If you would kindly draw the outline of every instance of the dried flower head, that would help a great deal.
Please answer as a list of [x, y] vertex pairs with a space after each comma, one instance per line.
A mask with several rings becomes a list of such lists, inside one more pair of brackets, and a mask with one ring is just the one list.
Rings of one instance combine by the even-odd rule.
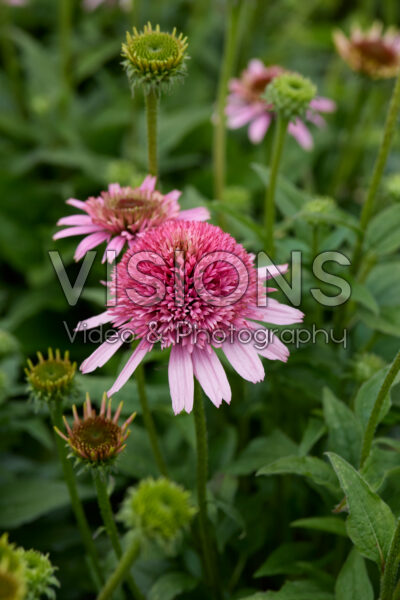
[[189, 524], [196, 511], [190, 500], [190, 493], [181, 486], [165, 478], [154, 479], [148, 478], [140, 482], [138, 486], [128, 490], [119, 515], [120, 520], [130, 529], [139, 530], [145, 538], [153, 539], [165, 547], [173, 547], [174, 543], [179, 539], [183, 531]]
[[350, 38], [346, 37], [342, 31], [336, 30], [333, 35], [334, 43], [339, 54], [348, 65], [355, 71], [363, 74], [373, 79], [392, 78], [398, 74], [400, 67], [400, 32], [394, 28], [389, 28], [384, 34], [382, 23], [375, 22], [368, 31], [362, 31], [357, 25], [351, 29]]
[[112, 402], [111, 398], [107, 401], [107, 395], [103, 395], [100, 412], [96, 415], [96, 410], [92, 407], [89, 394], [86, 394], [86, 399], [83, 408], [83, 419], [80, 419], [75, 404], [73, 408], [74, 421], [71, 428], [64, 416], [64, 420], [67, 436], [56, 427], [56, 432], [65, 440], [72, 450], [72, 455], [87, 466], [100, 467], [112, 466], [115, 459], [126, 447], [126, 441], [130, 433], [128, 427], [135, 417], [135, 412], [119, 427], [118, 421], [123, 405], [121, 401], [114, 416], [112, 416], [111, 407]]
[[58, 349], [54, 352], [50, 347], [48, 350], [48, 358], [44, 358], [41, 352], [37, 352], [38, 361], [35, 365], [28, 358], [28, 368], [25, 369], [26, 376], [32, 396], [37, 400], [49, 402], [55, 400], [61, 400], [71, 394], [74, 384], [74, 377], [76, 369], [76, 363], [71, 363], [68, 350], [65, 352], [63, 357]]
[[0, 538], [0, 596], [1, 600], [24, 600], [26, 596], [25, 564], [18, 550], [14, 544], [9, 543], [7, 534], [3, 534]]
[[273, 105], [273, 110], [280, 114], [289, 121], [299, 118], [303, 118], [316, 94], [316, 87], [310, 80], [296, 73], [289, 72], [283, 73], [274, 78], [272, 82], [267, 87], [263, 96], [267, 103]]
[[51, 600], [55, 599], [56, 595], [54, 588], [60, 585], [54, 574], [57, 569], [51, 563], [48, 557], [35, 550], [25, 550], [21, 548], [19, 551], [24, 562], [25, 566], [25, 576], [27, 588], [27, 593], [23, 600], [37, 600], [45, 597]]
[[140, 33], [134, 27], [132, 36], [128, 31], [125, 42], [122, 47], [123, 64], [126, 70], [132, 91], [138, 85], [142, 86], [146, 93], [153, 90], [159, 93], [164, 89], [168, 90], [175, 81], [184, 78], [187, 70], [185, 61], [188, 57], [186, 52], [188, 45], [187, 39], [182, 33], [177, 36], [176, 28], [170, 33], [162, 32], [158, 24], [154, 30], [149, 22]]
[[66, 202], [87, 214], [78, 214], [61, 218], [56, 225], [68, 226], [54, 235], [53, 240], [78, 235], [86, 235], [78, 245], [74, 256], [75, 260], [79, 260], [90, 250], [105, 242], [107, 243], [106, 250], [103, 257], [103, 263], [107, 258], [111, 263], [120, 254], [126, 244], [131, 244], [137, 235], [149, 229], [157, 227], [164, 222], [170, 220], [207, 220], [209, 216], [208, 209], [201, 207], [181, 211], [178, 201], [181, 194], [179, 190], [174, 190], [164, 195], [155, 189], [156, 177], [147, 176], [138, 188], [122, 187], [118, 184], [110, 184], [107, 191], [101, 192], [100, 196], [90, 198], [84, 202], [74, 199], [70, 199]]

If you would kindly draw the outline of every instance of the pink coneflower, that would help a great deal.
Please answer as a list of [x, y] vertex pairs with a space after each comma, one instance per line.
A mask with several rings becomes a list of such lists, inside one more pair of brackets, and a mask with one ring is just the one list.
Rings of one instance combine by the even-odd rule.
[[345, 60], [352, 69], [375, 79], [384, 78], [391, 78], [396, 76], [400, 68], [400, 32], [394, 28], [389, 28], [384, 35], [382, 24], [377, 22], [373, 24], [371, 28], [364, 32], [357, 26], [352, 28], [349, 39], [339, 30], [334, 32], [333, 37], [336, 48], [341, 57]]
[[[242, 73], [240, 79], [232, 79], [229, 84], [230, 93], [228, 97], [226, 111], [228, 127], [233, 130], [249, 124], [248, 132], [249, 138], [254, 144], [260, 143], [264, 138], [271, 123], [275, 116], [273, 105], [267, 103], [262, 96], [269, 83], [276, 77], [286, 72], [285, 68], [275, 65], [266, 67], [263, 62], [257, 59], [253, 59]], [[335, 110], [335, 103], [327, 98], [317, 97], [310, 102], [309, 109], [306, 116], [307, 120], [320, 127], [326, 123], [319, 113], [324, 112], [331, 112]], [[297, 118], [294, 122], [289, 122], [288, 131], [304, 149], [308, 150], [313, 147], [313, 140], [309, 129], [301, 119]]]
[[[280, 272], [275, 268], [259, 277], [252, 256], [228, 234], [208, 223], [171, 221], [137, 238], [114, 270], [111, 285], [116, 302], [106, 312], [80, 323], [79, 330], [110, 322], [117, 331], [114, 338], [104, 342], [80, 367], [83, 372], [88, 373], [105, 364], [123, 344], [127, 332], [132, 332], [140, 341], [107, 394], [112, 395], [126, 383], [144, 357], [159, 340], [162, 348], [171, 347], [168, 371], [173, 410], [176, 414], [184, 410], [189, 413], [193, 406], [194, 375], [212, 402], [219, 408], [222, 401], [231, 402], [231, 390], [223, 367], [214, 349], [220, 348], [229, 362], [241, 377], [255, 384], [264, 378], [264, 369], [259, 355], [272, 360], [286, 361], [290, 352], [278, 337], [254, 321], [283, 325], [301, 322], [304, 313], [266, 297], [266, 291], [275, 291], [263, 287], [264, 281]], [[281, 268], [281, 273], [287, 269], [286, 265]]]
[[156, 178], [147, 175], [140, 187], [135, 188], [127, 187], [121, 187], [117, 184], [110, 184], [107, 191], [102, 191], [99, 197], [91, 197], [85, 201], [70, 198], [67, 203], [87, 213], [62, 217], [56, 225], [68, 227], [59, 231], [53, 236], [54, 240], [77, 235], [83, 235], [87, 236], [77, 246], [74, 257], [78, 261], [90, 250], [105, 242], [107, 243], [106, 250], [103, 257], [103, 262], [107, 259], [111, 262], [119, 255], [126, 243], [130, 244], [138, 234], [142, 233], [148, 229], [156, 227], [168, 220], [207, 220], [210, 216], [207, 208], [201, 207], [181, 211], [178, 202], [181, 192], [174, 190], [165, 195], [155, 190]]

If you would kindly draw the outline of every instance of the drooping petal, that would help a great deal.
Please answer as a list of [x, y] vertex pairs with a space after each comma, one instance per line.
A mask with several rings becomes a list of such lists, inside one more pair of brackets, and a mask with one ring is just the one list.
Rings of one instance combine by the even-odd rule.
[[116, 236], [110, 240], [106, 247], [102, 260], [103, 264], [107, 259], [110, 264], [115, 260], [121, 252], [127, 241], [126, 237], [119, 235], [121, 236]]
[[313, 99], [310, 103], [310, 107], [315, 110], [322, 112], [329, 112], [327, 113], [334, 112], [336, 109], [336, 104], [333, 100], [323, 97], [318, 97]]
[[252, 143], [257, 144], [261, 142], [264, 138], [271, 122], [271, 115], [266, 113], [257, 117], [253, 120], [249, 126], [248, 132], [249, 138]]
[[76, 208], [77, 208], [86, 212], [88, 211], [88, 208], [86, 202], [77, 199], [71, 198], [66, 201], [66, 204], [73, 206]]
[[262, 281], [268, 280], [274, 278], [287, 272], [289, 266], [287, 262], [286, 264], [276, 265], [270, 265], [263, 267], [259, 267], [257, 271], [258, 271], [258, 279]]
[[210, 219], [210, 214], [207, 208], [203, 207], [198, 207], [196, 208], [188, 209], [180, 211], [180, 212], [176, 218], [179, 220], [196, 221], [205, 221]]
[[91, 329], [106, 323], [110, 322], [112, 317], [107, 310], [105, 312], [82, 321], [80, 321], [74, 331], [82, 331], [87, 329]]
[[239, 375], [245, 379], [253, 383], [256, 383], [264, 379], [265, 375], [264, 368], [258, 354], [250, 344], [244, 344], [237, 341], [231, 344], [229, 340], [222, 344], [222, 349], [227, 359]]
[[220, 361], [214, 351], [209, 352], [195, 347], [193, 350], [192, 357], [194, 373], [206, 395], [207, 395], [216, 407], [219, 407], [224, 399], [229, 404], [231, 400], [231, 389], [224, 369]]
[[242, 127], [248, 123], [257, 116], [259, 115], [260, 111], [258, 106], [249, 105], [241, 107], [233, 114], [228, 114], [228, 125], [230, 129], [236, 129]]
[[173, 410], [176, 415], [184, 409], [189, 414], [193, 407], [194, 386], [192, 358], [187, 348], [177, 344], [172, 347], [168, 367], [168, 376]]
[[274, 298], [267, 298], [267, 307], [257, 307], [252, 310], [252, 318], [265, 322], [280, 325], [288, 325], [302, 322], [304, 315], [301, 311], [291, 306], [280, 303]]
[[58, 220], [57, 223], [58, 227], [63, 225], [68, 226], [75, 225], [79, 226], [92, 225], [92, 220], [90, 216], [88, 215], [69, 215], [71, 216], [64, 217]]
[[300, 146], [307, 150], [312, 149], [313, 145], [313, 140], [310, 132], [304, 123], [300, 119], [296, 119], [295, 122], [290, 122], [288, 126], [288, 132], [296, 139]]
[[270, 360], [279, 360], [283, 362], [287, 362], [290, 353], [286, 346], [273, 332], [263, 327], [256, 323], [251, 322], [247, 322], [247, 325], [253, 333], [253, 339], [252, 344], [257, 353]]
[[80, 369], [84, 374], [89, 373], [93, 371], [98, 368], [102, 367], [117, 351], [125, 341], [116, 334], [114, 341], [108, 340], [102, 344], [81, 364]]
[[146, 354], [151, 350], [152, 346], [146, 339], [142, 339], [141, 341], [130, 357], [121, 371], [113, 385], [107, 393], [108, 397], [112, 396], [122, 388], [134, 372], [137, 367], [143, 359]]
[[78, 261], [85, 256], [86, 253], [91, 250], [105, 241], [109, 239], [110, 233], [101, 231], [92, 234], [84, 238], [78, 245], [75, 252], [74, 257], [75, 260]]
[[88, 225], [86, 226], [78, 226], [65, 229], [59, 231], [53, 236], [53, 240], [56, 240], [68, 237], [79, 235], [83, 235], [101, 231], [102, 227], [98, 225]]

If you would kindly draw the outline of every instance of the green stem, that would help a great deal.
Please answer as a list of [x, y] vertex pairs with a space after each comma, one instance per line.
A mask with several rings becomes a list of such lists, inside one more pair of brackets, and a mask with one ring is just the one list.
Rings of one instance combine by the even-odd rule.
[[[96, 489], [99, 508], [106, 531], [118, 559], [122, 558], [122, 550], [112, 508], [107, 490], [107, 485], [103, 474], [97, 470], [94, 470], [93, 476]], [[127, 583], [134, 598], [138, 600], [143, 600], [143, 596], [137, 586], [131, 574], [128, 574], [126, 578]]]
[[199, 519], [200, 535], [206, 579], [214, 590], [216, 598], [219, 596], [218, 585], [218, 578], [216, 575], [216, 567], [215, 556], [209, 533], [209, 528], [207, 512], [207, 490], [208, 468], [208, 450], [207, 433], [204, 406], [201, 389], [197, 381], [195, 381], [194, 402], [194, 406], [193, 410], [195, 425], [197, 453], [197, 491], [199, 511]]
[[214, 193], [215, 199], [222, 200], [225, 185], [226, 165], [226, 118], [225, 111], [228, 82], [232, 74], [236, 57], [238, 33], [239, 28], [241, 1], [229, 0], [224, 49], [220, 72], [217, 96], [216, 117], [214, 129], [213, 150], [214, 184]]
[[381, 144], [375, 164], [366, 200], [361, 213], [360, 222], [361, 233], [358, 238], [352, 262], [352, 269], [353, 273], [357, 273], [360, 266], [362, 255], [362, 250], [366, 229], [373, 213], [375, 197], [382, 177], [389, 153], [396, 128], [397, 120], [400, 108], [400, 74], [399, 72], [393, 91], [388, 111]]
[[158, 176], [157, 147], [157, 129], [158, 103], [159, 103], [157, 94], [154, 90], [150, 90], [145, 96], [146, 106], [147, 130], [148, 152], [148, 169], [150, 174], [154, 176]]
[[270, 257], [274, 258], [274, 236], [275, 214], [275, 194], [277, 178], [284, 145], [288, 123], [289, 122], [280, 115], [277, 118], [270, 168], [269, 179], [269, 184], [266, 191], [264, 216], [265, 220], [265, 240], [266, 250]]
[[392, 539], [387, 558], [381, 582], [380, 600], [393, 600], [395, 589], [400, 557], [400, 519], [399, 519]]
[[126, 575], [133, 563], [138, 557], [140, 550], [140, 538], [135, 534], [128, 547], [121, 557], [116, 568], [97, 597], [97, 600], [107, 600], [112, 597], [113, 593], [119, 585], [123, 582], [126, 577]]
[[15, 46], [11, 37], [10, 36], [11, 20], [10, 15], [10, 7], [0, 1], [0, 20], [1, 24], [0, 35], [1, 52], [5, 71], [10, 82], [16, 103], [21, 114], [25, 114], [24, 96], [20, 76], [19, 64]]
[[73, 0], [59, 0], [59, 31], [60, 53], [61, 71], [63, 79], [64, 91], [61, 101], [61, 110], [65, 111], [68, 107], [71, 97], [71, 89], [72, 85], [71, 76], [71, 42], [72, 24]]
[[[65, 444], [61, 438], [56, 434], [55, 436], [57, 448], [63, 471], [64, 477], [69, 493], [71, 504], [85, 548], [95, 573], [101, 583], [103, 580], [103, 574], [101, 569], [97, 552], [78, 492], [75, 475], [71, 461], [68, 459]], [[62, 428], [62, 407], [61, 402], [52, 402], [50, 405], [50, 413], [53, 426], [61, 430]]]
[[135, 370], [138, 392], [139, 398], [142, 410], [142, 416], [150, 441], [156, 463], [161, 474], [166, 477], [168, 477], [167, 468], [160, 449], [158, 438], [154, 422], [148, 403], [145, 385], [145, 376], [143, 366], [139, 365]]
[[380, 389], [368, 421], [364, 435], [361, 455], [360, 468], [363, 466], [370, 453], [376, 428], [378, 424], [381, 411], [384, 402], [397, 375], [400, 370], [400, 350], [399, 350], [386, 376]]

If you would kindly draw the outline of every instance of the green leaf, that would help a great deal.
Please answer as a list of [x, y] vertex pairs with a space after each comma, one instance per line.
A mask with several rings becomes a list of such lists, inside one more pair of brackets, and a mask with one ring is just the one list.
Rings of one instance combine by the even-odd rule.
[[148, 596], [149, 600], [172, 600], [184, 592], [188, 592], [192, 590], [196, 587], [197, 583], [196, 579], [186, 573], [178, 572], [171, 572], [161, 576], [151, 588]]
[[366, 246], [379, 256], [382, 256], [396, 252], [400, 246], [400, 237], [399, 233], [400, 225], [400, 205], [396, 204], [379, 212], [370, 222], [366, 231], [365, 240]]
[[370, 487], [360, 474], [344, 459], [333, 453], [327, 453], [345, 494], [349, 510], [349, 516], [346, 522], [348, 535], [360, 553], [364, 556], [376, 562], [379, 566], [383, 568], [395, 526], [394, 515], [389, 507]]
[[296, 563], [310, 558], [313, 547], [311, 543], [305, 542], [290, 542], [288, 543], [284, 543], [271, 553], [263, 564], [259, 568], [254, 575], [255, 578], [260, 577], [287, 574], [295, 575], [301, 573]]
[[339, 517], [330, 516], [328, 517], [313, 517], [300, 519], [296, 520], [291, 523], [291, 527], [310, 529], [347, 537], [347, 533], [345, 524], [344, 520]]
[[336, 492], [336, 488], [334, 475], [328, 464], [319, 458], [308, 456], [286, 456], [258, 470], [256, 475], [265, 475], [292, 474], [304, 476], [309, 478], [318, 485], [324, 486]]
[[320, 440], [322, 436], [326, 433], [327, 429], [325, 425], [322, 420], [314, 418], [309, 418], [306, 428], [303, 434], [302, 439], [299, 446], [299, 455], [304, 456], [309, 453], [313, 446]]
[[235, 475], [247, 475], [255, 472], [262, 466], [275, 461], [279, 458], [296, 453], [298, 448], [295, 443], [283, 433], [279, 430], [274, 430], [269, 436], [256, 438], [250, 442], [250, 443], [241, 454], [237, 460], [227, 467], [226, 471]]
[[391, 261], [389, 262], [379, 264], [373, 267], [366, 280], [365, 286], [366, 285], [377, 301], [380, 306], [385, 307], [400, 306], [400, 261]]
[[[276, 198], [276, 202], [283, 215], [290, 218], [296, 216], [303, 207], [305, 203], [313, 198], [309, 195], [298, 189], [284, 177], [279, 176], [277, 181]], [[251, 165], [254, 170], [260, 177], [265, 185], [269, 185], [269, 168], [255, 163]]]
[[400, 311], [398, 305], [393, 307], [386, 307], [382, 308], [379, 315], [375, 315], [368, 311], [368, 312], [361, 309], [358, 313], [358, 317], [371, 329], [389, 336], [400, 337]]
[[276, 592], [272, 591], [264, 592], [259, 592], [241, 599], [243, 600], [334, 600], [334, 595], [320, 587], [317, 583], [310, 581], [287, 581], [280, 590]]
[[328, 388], [324, 388], [323, 393], [323, 403], [324, 417], [329, 430], [328, 449], [334, 451], [354, 465], [358, 465], [361, 450], [362, 438], [362, 427], [360, 422], [351, 410], [342, 401], [338, 400]]
[[[387, 374], [390, 368], [390, 364], [376, 373], [367, 381], [363, 383], [358, 392], [355, 399], [355, 412], [361, 422], [364, 430], [367, 424], [380, 389]], [[391, 403], [389, 391], [383, 403], [379, 419], [379, 423], [383, 419], [390, 409]], [[399, 373], [392, 384], [395, 385], [400, 382], [400, 373]]]
[[359, 554], [356, 549], [352, 549], [338, 576], [335, 587], [335, 600], [374, 600], [374, 595], [373, 589], [369, 579], [364, 559]]
[[367, 286], [356, 281], [352, 280], [351, 283], [351, 300], [357, 303], [370, 311], [375, 315], [379, 315], [379, 306], [374, 296]]

